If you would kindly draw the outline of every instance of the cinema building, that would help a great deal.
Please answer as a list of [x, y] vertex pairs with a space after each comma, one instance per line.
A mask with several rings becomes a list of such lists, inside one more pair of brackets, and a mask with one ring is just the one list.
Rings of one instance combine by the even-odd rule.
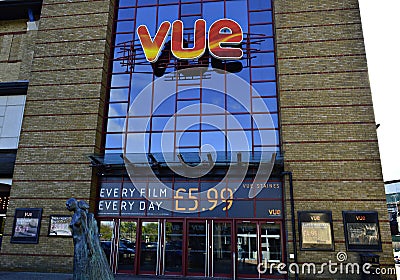
[[[65, 201], [71, 197], [88, 201], [99, 223], [101, 243], [114, 273], [162, 276], [283, 279], [292, 278], [359, 279], [362, 275], [344, 275], [323, 270], [317, 275], [278, 271], [276, 265], [314, 263], [317, 268], [330, 261], [345, 264], [371, 262], [373, 269], [393, 267], [392, 247], [358, 1], [238, 0], [107, 0], [85, 1], [44, 0], [40, 1], [1, 1], [0, 6], [0, 124], [4, 128], [0, 134], [1, 185], [2, 237], [0, 260], [2, 270], [72, 272], [73, 244], [68, 227], [71, 215], [65, 208]], [[7, 120], [15, 118], [14, 104], [20, 109], [21, 128], [14, 127], [14, 145], [8, 147]], [[395, 275], [384, 275], [393, 280]]]

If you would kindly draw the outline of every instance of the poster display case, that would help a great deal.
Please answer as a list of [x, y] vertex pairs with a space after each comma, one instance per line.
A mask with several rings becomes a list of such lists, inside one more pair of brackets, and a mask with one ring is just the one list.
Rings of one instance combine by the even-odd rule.
[[348, 251], [381, 251], [382, 249], [379, 226], [378, 213], [374, 211], [343, 211], [344, 230], [345, 232], [346, 246]]
[[49, 229], [48, 236], [61, 237], [70, 237], [72, 236], [72, 232], [69, 226], [71, 222], [72, 218], [71, 216], [61, 215], [51, 215], [50, 218]]
[[36, 244], [38, 243], [42, 213], [42, 208], [17, 208], [15, 211], [14, 221], [11, 239], [11, 243], [17, 243]]
[[300, 250], [334, 250], [334, 243], [332, 221], [332, 213], [328, 211], [299, 211], [298, 213], [300, 242]]

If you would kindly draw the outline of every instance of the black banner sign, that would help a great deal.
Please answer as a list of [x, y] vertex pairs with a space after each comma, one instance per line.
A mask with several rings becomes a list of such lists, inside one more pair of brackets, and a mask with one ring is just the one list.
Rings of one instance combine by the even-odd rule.
[[344, 228], [345, 232], [346, 246], [348, 251], [382, 251], [382, 247], [381, 243], [379, 226], [378, 213], [374, 211], [343, 211]]
[[17, 208], [15, 211], [15, 215], [11, 239], [11, 243], [26, 243], [37, 244], [38, 242], [41, 221], [42, 213], [42, 208]]
[[298, 214], [299, 225], [300, 245], [300, 250], [334, 250], [334, 242], [332, 222], [332, 213], [329, 211], [299, 211]]

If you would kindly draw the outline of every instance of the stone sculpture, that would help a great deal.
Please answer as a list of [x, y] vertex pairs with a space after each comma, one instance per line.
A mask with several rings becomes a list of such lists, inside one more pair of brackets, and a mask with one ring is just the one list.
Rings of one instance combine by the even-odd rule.
[[70, 198], [66, 203], [67, 210], [74, 212], [70, 226], [72, 230], [74, 249], [74, 257], [73, 280], [113, 280], [114, 278], [108, 264], [103, 250], [100, 245], [97, 223], [93, 214], [88, 212], [89, 206], [85, 201], [78, 201], [74, 198]]

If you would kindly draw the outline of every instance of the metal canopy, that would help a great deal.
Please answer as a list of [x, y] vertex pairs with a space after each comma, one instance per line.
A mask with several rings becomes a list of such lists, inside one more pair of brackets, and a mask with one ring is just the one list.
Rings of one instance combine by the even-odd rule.
[[157, 153], [137, 154], [129, 153], [124, 155], [119, 153], [95, 154], [88, 155], [91, 162], [91, 167], [95, 167], [99, 168], [99, 175], [120, 175], [120, 173], [126, 174], [124, 156], [127, 163], [137, 166], [149, 166], [161, 172], [167, 169], [172, 165], [178, 166], [182, 165], [192, 166], [196, 166], [200, 164], [205, 164], [214, 165], [213, 169], [226, 170], [229, 166], [236, 165], [241, 165], [248, 164], [249, 168], [256, 168], [261, 164], [269, 164], [274, 163], [274, 170], [283, 170], [283, 158], [280, 153], [270, 152], [224, 152], [204, 153], [187, 152], [183, 153]]

